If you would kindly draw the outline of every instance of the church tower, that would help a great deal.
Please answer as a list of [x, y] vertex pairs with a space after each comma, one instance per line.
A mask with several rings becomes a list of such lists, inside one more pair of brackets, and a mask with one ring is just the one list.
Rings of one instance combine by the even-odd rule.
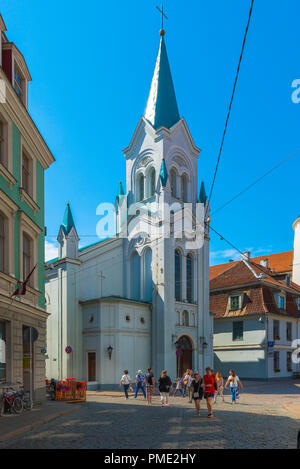
[[59, 244], [59, 259], [65, 258], [76, 259], [78, 258], [78, 246], [79, 238], [75, 226], [70, 206], [68, 203], [64, 215], [63, 222], [60, 227], [58, 237], [57, 239]]
[[[129, 146], [124, 151], [126, 162], [127, 203], [129, 215], [127, 237], [123, 234], [126, 243], [126, 282], [127, 298], [152, 303], [152, 365], [157, 375], [166, 368], [171, 376], [180, 376], [186, 368], [199, 369], [202, 373], [206, 366], [212, 365], [212, 318], [209, 312], [209, 242], [207, 226], [204, 221], [208, 216], [208, 204], [203, 182], [198, 200], [198, 160], [200, 149], [195, 145], [185, 120], [180, 117], [164, 36], [163, 28], [160, 33], [160, 43], [148, 100], [144, 114], [140, 119]], [[197, 222], [202, 226], [202, 235], [201, 242], [196, 242]]]

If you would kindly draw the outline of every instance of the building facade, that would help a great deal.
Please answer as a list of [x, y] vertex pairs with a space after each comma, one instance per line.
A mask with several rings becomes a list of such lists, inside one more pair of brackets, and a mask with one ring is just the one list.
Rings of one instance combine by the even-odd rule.
[[[0, 81], [1, 85], [0, 122], [0, 382], [23, 382], [26, 389], [32, 391], [34, 400], [42, 400], [45, 395], [45, 357], [41, 351], [46, 348], [46, 320], [48, 315], [45, 306], [44, 253], [44, 172], [55, 160], [28, 112], [28, 84], [31, 78], [24, 58], [13, 42], [9, 41], [5, 33], [6, 29], [3, 19], [0, 15]], [[25, 295], [12, 296], [18, 284], [26, 279], [35, 266], [36, 267], [29, 279]]]
[[262, 379], [288, 378], [300, 372], [299, 355], [297, 351], [300, 345], [300, 284], [298, 256], [300, 243], [299, 227], [300, 217], [294, 223], [295, 234], [294, 251], [279, 253], [253, 258], [249, 258], [249, 253], [245, 253], [240, 261], [210, 267], [210, 309], [214, 316], [214, 368], [221, 371], [225, 376], [229, 374], [229, 369], [234, 369], [241, 378]]
[[[209, 312], [209, 241], [207, 228], [203, 231], [200, 243], [194, 243], [196, 218], [203, 224], [208, 212], [207, 200], [203, 183], [198, 197], [198, 158], [200, 151], [194, 143], [185, 120], [179, 114], [164, 38], [163, 30], [146, 110], [139, 122], [129, 145], [124, 151], [126, 162], [126, 192], [121, 184], [116, 201], [114, 222], [118, 235], [78, 250], [78, 236], [69, 205], [58, 234], [59, 256], [46, 264], [47, 281], [46, 290], [48, 301], [48, 348], [47, 373], [49, 377], [60, 378], [73, 377], [87, 380], [90, 387], [117, 385], [124, 368], [134, 375], [139, 368], [144, 370], [151, 365], [156, 375], [166, 368], [174, 379], [187, 368], [203, 370], [208, 365], [212, 365], [212, 318]], [[186, 211], [187, 227], [183, 233], [178, 231], [184, 204], [188, 204]], [[68, 346], [72, 349], [72, 353], [65, 353]], [[169, 235], [162, 235], [162, 227]], [[105, 225], [108, 221], [104, 219], [101, 223]]]

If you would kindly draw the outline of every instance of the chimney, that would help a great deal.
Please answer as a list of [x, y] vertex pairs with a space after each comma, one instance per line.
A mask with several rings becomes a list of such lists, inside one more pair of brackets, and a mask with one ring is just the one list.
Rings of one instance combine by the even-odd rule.
[[266, 268], [270, 267], [269, 266], [269, 264], [268, 259], [263, 259], [260, 261], [260, 265]]
[[297, 284], [300, 285], [300, 216], [294, 221], [293, 225], [294, 233], [295, 231], [294, 238], [294, 251], [293, 262], [292, 277], [292, 281]]
[[242, 252], [241, 259], [242, 260], [246, 260], [247, 262], [250, 258], [250, 252], [248, 251], [243, 253]]

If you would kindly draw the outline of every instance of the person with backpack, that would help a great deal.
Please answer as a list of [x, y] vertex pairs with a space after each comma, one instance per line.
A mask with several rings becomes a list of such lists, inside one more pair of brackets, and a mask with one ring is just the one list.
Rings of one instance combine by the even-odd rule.
[[198, 417], [200, 417], [200, 401], [202, 400], [203, 396], [203, 390], [202, 385], [203, 381], [198, 371], [194, 373], [194, 378], [192, 382], [192, 386], [193, 392], [192, 397], [194, 401], [197, 414]]
[[235, 373], [234, 370], [230, 370], [230, 374], [227, 381], [225, 385], [225, 388], [226, 390], [229, 384], [232, 400], [232, 404], [236, 404], [236, 400], [238, 397], [238, 389], [239, 385], [242, 389], [243, 387], [243, 385], [239, 378]]
[[138, 370], [136, 377], [136, 385], [135, 396], [133, 397], [137, 398], [138, 393], [140, 389], [142, 390], [145, 400], [146, 398], [146, 394], [144, 386], [145, 382], [145, 377], [143, 373], [142, 374], [142, 370]]
[[212, 371], [213, 370], [209, 367], [206, 368], [206, 373], [203, 377], [203, 382], [202, 386], [204, 389], [204, 396], [206, 400], [207, 404], [208, 414], [208, 418], [213, 418], [213, 403], [214, 395], [217, 389], [216, 378]]
[[169, 376], [168, 375], [167, 370], [163, 370], [160, 377], [158, 381], [160, 394], [161, 398], [161, 406], [168, 406], [168, 399], [170, 390], [172, 386], [172, 382]]
[[155, 386], [155, 382], [153, 372], [151, 367], [149, 367], [145, 377], [146, 389], [147, 401], [148, 405], [151, 405], [152, 403], [152, 398]]
[[132, 382], [130, 377], [128, 373], [128, 370], [124, 370], [124, 373], [121, 379], [120, 384], [120, 386], [121, 388], [123, 384], [124, 391], [126, 400], [127, 399], [129, 399], [128, 391], [131, 386]]

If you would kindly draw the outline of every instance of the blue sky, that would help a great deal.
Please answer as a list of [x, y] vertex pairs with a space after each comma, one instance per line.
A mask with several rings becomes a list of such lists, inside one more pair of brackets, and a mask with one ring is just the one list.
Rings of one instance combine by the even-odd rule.
[[[57, 160], [46, 173], [46, 223], [48, 230], [48, 249], [51, 256], [66, 203], [70, 202], [82, 246], [94, 242], [97, 221], [96, 208], [100, 202], [114, 202], [119, 180], [125, 181], [125, 161], [122, 151], [128, 144], [146, 104], [159, 42], [160, 17], [155, 8], [157, 0], [106, 1], [92, 0], [83, 4], [80, 0], [43, 2], [39, 0], [1, 0], [1, 12], [6, 23], [8, 38], [16, 43], [24, 55], [33, 78], [30, 88], [29, 101], [30, 112]], [[291, 101], [291, 82], [300, 77], [300, 65], [298, 52], [300, 5], [298, 0], [256, 0], [229, 126], [212, 201], [212, 212], [293, 152], [300, 148], [300, 105]], [[165, 8], [169, 19], [166, 25], [166, 42], [180, 113], [186, 119], [195, 142], [202, 150], [199, 160], [199, 181], [204, 179], [208, 192], [212, 179], [251, 0], [216, 0], [212, 2], [191, 1], [185, 4], [178, 0], [165, 0]], [[253, 255], [292, 249], [293, 239], [292, 221], [300, 214], [299, 191], [300, 153], [231, 204], [212, 216], [212, 226], [242, 250], [250, 250]], [[211, 263], [219, 263], [236, 257], [230, 247], [211, 233]]]

